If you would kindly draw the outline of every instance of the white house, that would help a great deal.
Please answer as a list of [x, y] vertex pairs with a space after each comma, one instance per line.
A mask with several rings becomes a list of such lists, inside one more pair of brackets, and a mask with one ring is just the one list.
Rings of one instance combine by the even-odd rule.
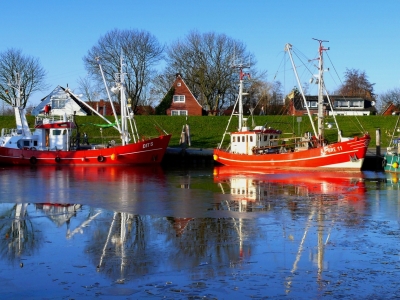
[[41, 100], [40, 104], [33, 109], [31, 113], [35, 116], [44, 113], [44, 108], [48, 103], [51, 107], [51, 115], [62, 116], [66, 113], [66, 115], [72, 115], [85, 116], [89, 114], [89, 109], [79, 102], [73, 94], [71, 94], [68, 88], [66, 89], [58, 85], [50, 94]]

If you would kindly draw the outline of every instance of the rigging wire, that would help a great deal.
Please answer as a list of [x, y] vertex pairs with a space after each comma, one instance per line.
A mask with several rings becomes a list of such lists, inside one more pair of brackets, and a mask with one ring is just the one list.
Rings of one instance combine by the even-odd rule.
[[[354, 114], [355, 119], [357, 122], [358, 123], [354, 122], [354, 121], [352, 118], [350, 119], [354, 125], [355, 125], [357, 129], [362, 131], [364, 132], [365, 130], [356, 114], [355, 116]], [[344, 84], [339, 75], [330, 57], [326, 51], [326, 54], [333, 69], [334, 69], [335, 73], [341, 84], [341, 86], [344, 86]], [[346, 99], [346, 96], [343, 95], [342, 92], [340, 94], [341, 98]], [[336, 83], [333, 77], [331, 75], [331, 77], [335, 83], [336, 85]], [[325, 89], [326, 91], [326, 86]]]

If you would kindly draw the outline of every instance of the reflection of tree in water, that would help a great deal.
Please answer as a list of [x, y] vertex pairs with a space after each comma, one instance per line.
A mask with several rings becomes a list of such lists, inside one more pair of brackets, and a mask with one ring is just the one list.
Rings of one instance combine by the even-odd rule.
[[243, 256], [243, 242], [250, 237], [243, 233], [248, 225], [254, 221], [230, 218], [226, 219], [218, 218], [185, 219], [183, 232], [173, 224], [177, 222], [181, 223], [182, 219], [142, 216], [116, 212], [111, 216], [109, 221], [99, 223], [90, 244], [86, 249], [98, 271], [106, 274], [115, 280], [120, 280], [132, 277], [137, 277], [168, 269], [178, 270], [191, 268], [203, 265], [213, 266], [208, 272], [217, 272], [213, 268], [221, 264], [237, 263]]
[[246, 257], [250, 255], [253, 241], [256, 235], [256, 225], [254, 219], [229, 218], [203, 218], [191, 219], [186, 225], [184, 232], [178, 235], [176, 233], [176, 223], [181, 219], [171, 218], [166, 218], [170, 221], [173, 231], [169, 230], [166, 243], [171, 244], [171, 251], [167, 254], [168, 261], [178, 269], [184, 269], [208, 265], [201, 272], [206, 272], [208, 276], [214, 276], [218, 272], [221, 265], [238, 264]]
[[13, 262], [19, 259], [21, 255], [31, 255], [39, 246], [42, 240], [42, 236], [40, 231], [35, 231], [34, 227], [28, 215], [27, 209], [28, 203], [16, 204], [11, 207], [7, 208], [0, 212], [0, 232], [2, 239], [0, 250], [0, 255], [2, 258]]

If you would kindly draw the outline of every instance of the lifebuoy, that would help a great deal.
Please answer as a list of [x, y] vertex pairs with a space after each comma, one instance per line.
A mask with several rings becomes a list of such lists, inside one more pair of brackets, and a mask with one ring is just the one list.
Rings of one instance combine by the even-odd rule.
[[55, 159], [55, 160], [58, 164], [61, 160], [61, 158], [57, 156]]
[[30, 163], [34, 165], [35, 164], [37, 163], [37, 158], [34, 156], [33, 155], [30, 159]]
[[100, 155], [99, 155], [97, 159], [99, 162], [103, 162], [104, 160], [104, 156]]

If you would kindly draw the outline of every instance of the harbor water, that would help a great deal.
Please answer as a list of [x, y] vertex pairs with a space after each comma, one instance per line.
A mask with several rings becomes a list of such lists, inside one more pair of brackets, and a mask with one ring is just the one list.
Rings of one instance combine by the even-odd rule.
[[400, 297], [399, 277], [400, 273], [400, 215], [399, 178], [395, 175], [374, 171], [352, 172], [306, 172], [236, 169], [212, 166], [175, 168], [171, 167], [4, 167], [0, 168], [0, 228], [1, 238], [0, 261], [0, 299], [268, 299], [390, 299]]

